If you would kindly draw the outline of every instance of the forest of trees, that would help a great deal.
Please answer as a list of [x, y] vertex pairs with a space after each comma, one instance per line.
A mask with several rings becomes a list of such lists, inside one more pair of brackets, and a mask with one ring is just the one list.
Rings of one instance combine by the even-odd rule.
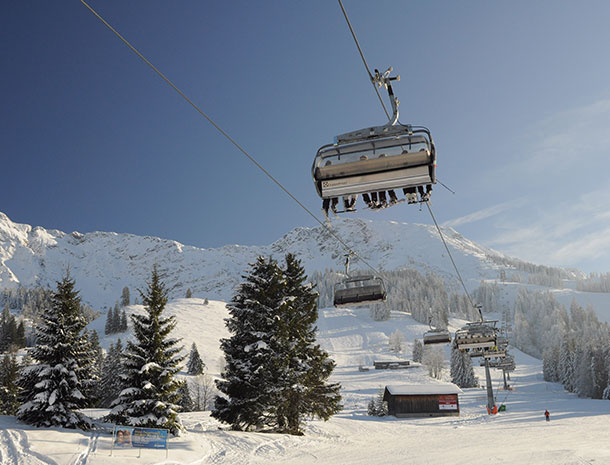
[[577, 280], [577, 290], [581, 291], [590, 292], [610, 293], [610, 273], [592, 273], [586, 278]]
[[[87, 429], [91, 423], [80, 411], [84, 407], [112, 408], [109, 420], [130, 424], [140, 423], [142, 418], [152, 419], [150, 425], [162, 423], [176, 434], [181, 428], [175, 412], [211, 408], [215, 417], [237, 429], [262, 429], [300, 434], [303, 419], [312, 416], [328, 418], [340, 409], [339, 385], [327, 382], [335, 364], [314, 340], [318, 305], [331, 306], [334, 283], [344, 275], [329, 271], [312, 275], [315, 286], [309, 284], [297, 257], [287, 254], [284, 265], [262, 257], [252, 265], [228, 307], [231, 315], [227, 325], [232, 336], [222, 341], [224, 357], [222, 378], [216, 387], [194, 342], [184, 367], [182, 347], [170, 336], [176, 321], [163, 315], [168, 293], [155, 268], [145, 292], [140, 292], [146, 312], [126, 315], [123, 307], [132, 301], [128, 287], [123, 288], [120, 301], [107, 312], [106, 334], [125, 331], [130, 319], [135, 338], [125, 344], [119, 338], [106, 352], [101, 349], [97, 332], [84, 329], [97, 312], [81, 303], [75, 283], [67, 274], [54, 290], [16, 288], [0, 292], [0, 414], [17, 415], [22, 421], [35, 425], [58, 425]], [[511, 328], [511, 344], [526, 353], [543, 360], [544, 377], [583, 397], [610, 399], [610, 327], [598, 320], [592, 307], [583, 308], [574, 300], [567, 310], [550, 292], [521, 290], [511, 305], [503, 298], [500, 284], [483, 282], [471, 295], [488, 312], [501, 313], [504, 326]], [[388, 293], [388, 303], [370, 308], [373, 320], [388, 320], [390, 310], [409, 312], [419, 322], [444, 328], [450, 315], [470, 320], [478, 319], [478, 313], [464, 294], [449, 293], [442, 277], [410, 270], [382, 273]], [[469, 359], [452, 350], [451, 379], [460, 386], [477, 385]], [[444, 365], [439, 354], [415, 341], [412, 358], [424, 362], [433, 378], [441, 375]], [[570, 277], [568, 271], [520, 264], [529, 281], [552, 282]], [[606, 292], [610, 273], [581, 280], [579, 286], [589, 291]], [[400, 354], [404, 349], [404, 335], [397, 330], [390, 337], [387, 349]], [[28, 345], [28, 356], [15, 356], [15, 351]], [[244, 380], [253, 390], [243, 391]], [[179, 369], [188, 373], [179, 377]], [[159, 409], [161, 403], [170, 410]]]
[[[184, 367], [185, 356], [180, 341], [171, 335], [176, 324], [175, 317], [163, 315], [168, 292], [155, 266], [145, 291], [139, 291], [145, 311], [129, 315], [134, 336], [124, 344], [119, 338], [105, 354], [100, 346], [98, 333], [86, 330], [87, 322], [75, 282], [67, 273], [37, 310], [34, 344], [19, 361], [13, 350], [0, 358], [0, 414], [15, 415], [23, 422], [31, 425], [89, 429], [93, 423], [81, 410], [87, 407], [101, 407], [111, 409], [105, 420], [124, 425], [167, 428], [175, 435], [182, 431], [178, 412], [212, 408], [216, 417], [240, 429], [245, 425], [269, 425], [271, 411], [276, 431], [300, 435], [303, 421], [313, 416], [327, 419], [340, 409], [339, 385], [327, 382], [335, 364], [316, 342], [317, 294], [307, 280], [300, 262], [292, 255], [287, 255], [283, 269], [272, 259], [259, 258], [260, 272], [271, 281], [267, 283], [255, 278], [257, 271], [251, 272], [251, 281], [244, 283], [230, 305], [233, 317], [228, 325], [234, 336], [222, 342], [227, 362], [217, 390], [194, 342]], [[238, 412], [239, 422], [234, 419], [237, 392], [243, 393], [243, 384], [252, 379], [253, 372], [238, 370], [252, 361], [254, 356], [261, 367], [254, 376], [258, 381], [256, 395], [266, 393], [267, 404], [253, 403], [257, 408]], [[254, 314], [257, 324], [267, 325], [268, 335], [256, 332], [246, 335], [252, 329], [238, 317], [239, 309], [264, 303], [274, 306], [266, 306], [267, 318], [262, 311]], [[6, 306], [0, 321], [0, 329], [14, 327], [16, 322]], [[108, 314], [118, 314], [117, 323], [126, 318], [116, 305]], [[120, 303], [127, 306], [131, 297], [125, 287]], [[189, 375], [177, 376], [184, 369]], [[13, 299], [15, 306], [24, 303]]]

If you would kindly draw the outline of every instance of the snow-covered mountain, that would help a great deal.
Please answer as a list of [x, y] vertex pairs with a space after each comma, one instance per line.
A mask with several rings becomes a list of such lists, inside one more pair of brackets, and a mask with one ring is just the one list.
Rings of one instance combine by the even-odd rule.
[[[171, 289], [171, 297], [183, 297], [189, 287], [196, 296], [228, 301], [245, 268], [259, 255], [271, 255], [281, 260], [286, 252], [295, 253], [302, 261], [308, 273], [330, 269], [342, 269], [345, 252], [342, 245], [322, 227], [294, 229], [271, 245], [261, 246], [228, 245], [220, 248], [203, 249], [160, 238], [108, 232], [70, 233], [15, 223], [0, 212], [0, 288], [23, 286], [53, 287], [68, 268], [84, 300], [97, 307], [112, 305], [119, 297], [124, 286], [134, 289], [143, 287], [155, 263], [160, 266], [166, 283]], [[432, 271], [452, 280], [455, 274], [435, 226], [359, 219], [338, 219], [333, 221], [334, 231], [371, 265], [383, 271], [409, 267], [424, 271]], [[444, 228], [443, 233], [462, 275], [470, 287], [476, 287], [482, 278], [497, 278], [498, 270], [493, 260], [503, 256], [499, 253], [471, 242], [450, 228]], [[353, 259], [351, 269], [366, 268]]]

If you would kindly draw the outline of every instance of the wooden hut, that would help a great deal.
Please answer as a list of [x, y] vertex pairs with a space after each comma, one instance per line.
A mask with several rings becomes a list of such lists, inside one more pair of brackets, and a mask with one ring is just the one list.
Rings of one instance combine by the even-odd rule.
[[417, 417], [440, 416], [459, 416], [459, 403], [458, 394], [462, 393], [461, 389], [453, 384], [427, 384], [425, 385], [398, 385], [386, 386], [383, 399], [388, 403], [388, 414], [398, 417]]

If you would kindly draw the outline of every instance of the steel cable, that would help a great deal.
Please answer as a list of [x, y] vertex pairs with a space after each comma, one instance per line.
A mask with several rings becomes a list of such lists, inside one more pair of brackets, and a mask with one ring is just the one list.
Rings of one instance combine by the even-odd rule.
[[84, 0], [80, 0], [83, 5], [93, 14], [110, 30], [157, 74], [181, 96], [201, 115], [258, 168], [318, 223], [348, 251], [358, 258], [377, 275], [381, 274], [371, 264], [352, 249], [340, 236], [321, 220], [303, 204], [286, 188], [251, 155], [192, 101], [175, 85], [145, 57], [89, 5]]

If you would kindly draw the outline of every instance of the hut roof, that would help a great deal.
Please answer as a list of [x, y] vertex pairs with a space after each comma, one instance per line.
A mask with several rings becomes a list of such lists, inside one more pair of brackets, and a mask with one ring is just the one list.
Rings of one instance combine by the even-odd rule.
[[426, 384], [396, 385], [386, 386], [386, 388], [391, 395], [434, 395], [457, 394], [464, 393], [456, 384], [446, 384], [436, 383], [434, 384]]

